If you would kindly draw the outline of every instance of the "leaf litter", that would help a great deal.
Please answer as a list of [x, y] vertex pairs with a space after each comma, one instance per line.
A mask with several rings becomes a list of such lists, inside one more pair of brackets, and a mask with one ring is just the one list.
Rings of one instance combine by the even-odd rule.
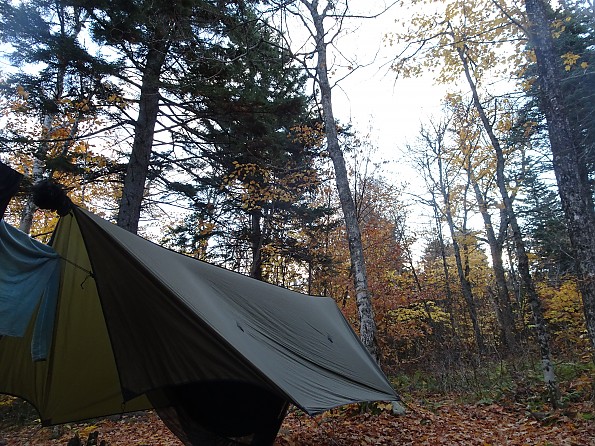
[[[356, 404], [311, 417], [296, 409], [291, 410], [281, 428], [274, 446], [308, 446], [312, 445], [347, 446], [372, 445], [459, 445], [493, 446], [498, 445], [523, 446], [595, 446], [595, 408], [592, 402], [574, 403], [561, 410], [541, 413], [532, 412], [520, 404], [477, 403], [473, 404], [439, 400], [422, 400], [408, 403], [409, 410], [405, 415], [395, 416], [390, 413], [389, 405], [377, 404], [363, 414]], [[69, 440], [76, 434], [84, 441], [90, 432], [99, 432], [99, 441], [104, 440], [107, 446], [182, 446], [181, 442], [171, 433], [153, 412], [142, 412], [120, 417], [111, 417], [86, 423], [69, 424], [55, 427], [42, 427], [37, 420], [0, 420], [0, 446], [36, 446], [67, 445]]]

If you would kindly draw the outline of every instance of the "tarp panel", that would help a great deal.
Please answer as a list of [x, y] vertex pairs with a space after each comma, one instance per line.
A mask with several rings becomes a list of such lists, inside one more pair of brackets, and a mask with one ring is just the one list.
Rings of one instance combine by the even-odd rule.
[[[250, 382], [260, 378], [260, 385], [274, 384], [290, 401], [310, 413], [317, 413], [339, 405], [359, 401], [396, 399], [396, 395], [385, 377], [349, 326], [332, 299], [301, 295], [170, 251], [134, 235], [83, 210], [76, 210], [94, 267], [105, 268], [110, 280], [99, 280], [100, 289], [110, 287], [109, 292], [101, 293], [114, 342], [122, 343], [122, 363], [120, 368], [123, 385], [137, 392], [146, 391], [148, 387], [205, 379], [217, 375], [217, 379], [235, 378]], [[163, 363], [152, 363], [152, 354], [159, 360], [167, 358]], [[124, 371], [136, 364], [143, 365], [129, 372]], [[135, 358], [126, 365], [124, 358]], [[150, 348], [135, 348], [143, 344]], [[126, 280], [115, 277], [123, 274]], [[209, 339], [209, 333], [217, 336]]]
[[0, 382], [0, 393], [4, 393], [16, 396], [28, 401], [37, 408], [41, 414], [41, 405], [45, 398], [47, 371], [47, 361], [43, 361], [33, 362], [31, 355], [31, 344], [33, 335], [34, 319], [32, 319], [25, 333], [25, 337], [10, 337], [6, 336], [0, 337]]
[[47, 400], [43, 406], [44, 413], [52, 414], [51, 423], [59, 423], [68, 420], [95, 417], [99, 412], [106, 415], [149, 408], [150, 404], [146, 399], [125, 403], [121, 393], [119, 377], [97, 292], [95, 278], [90, 275], [91, 267], [85, 246], [76, 220], [70, 215], [61, 219], [55, 235], [53, 247], [63, 258], [61, 299], [59, 303], [55, 337], [54, 355], [50, 358], [52, 374], [48, 378], [51, 382]]
[[56, 319], [56, 325], [51, 352], [46, 361], [32, 362], [30, 348], [35, 317], [31, 321], [24, 338], [2, 337], [0, 343], [0, 392], [15, 395], [25, 399], [37, 408], [44, 424], [55, 424], [142, 409], [151, 408], [148, 400], [144, 398], [124, 404], [119, 385], [119, 380], [96, 291], [94, 280], [89, 274], [90, 269], [89, 262], [76, 220], [69, 216], [61, 220], [56, 232], [54, 248], [62, 256], [61, 265], [60, 296]]
[[[202, 380], [235, 380], [249, 382], [266, 386], [268, 380], [237, 353], [236, 349], [198, 313], [187, 307], [171, 290], [170, 283], [190, 282], [193, 286], [192, 294], [203, 295], [208, 287], [201, 282], [196, 270], [187, 271], [188, 262], [179, 262], [179, 258], [191, 260], [191, 266], [196, 266], [197, 261], [169, 251], [105, 222], [110, 231], [123, 231], [141, 246], [149, 245], [151, 249], [147, 252], [131, 253], [111, 237], [111, 233], [96, 228], [97, 218], [90, 218], [87, 213], [76, 216], [82, 229], [98, 283], [98, 287], [120, 373], [122, 387], [131, 395], [137, 395], [164, 387], [175, 386]], [[203, 304], [213, 306], [218, 310], [217, 318], [223, 320], [229, 317], [229, 310], [207, 300]], [[158, 276], [145, 269], [145, 262], [158, 262], [162, 270]], [[168, 278], [161, 277], [164, 271], [171, 273], [175, 271], [174, 275]]]

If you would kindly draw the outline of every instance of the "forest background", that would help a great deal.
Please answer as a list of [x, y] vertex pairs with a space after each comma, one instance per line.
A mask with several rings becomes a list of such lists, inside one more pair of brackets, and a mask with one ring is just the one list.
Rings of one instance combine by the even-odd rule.
[[[36, 209], [28, 193], [33, 185], [48, 178], [65, 186], [74, 202], [174, 250], [302, 293], [332, 296], [405, 399], [408, 392], [473, 392], [486, 401], [521, 399], [532, 411], [545, 407], [556, 409], [593, 398], [593, 348], [595, 340], [595, 246], [593, 204], [594, 144], [593, 46], [595, 13], [589, 2], [483, 1], [400, 2], [361, 7], [360, 2], [211, 0], [160, 1], [7, 1], [0, 5], [0, 39], [5, 63], [0, 86], [1, 111], [0, 159], [26, 174], [23, 188], [9, 208], [6, 219], [44, 241], [55, 224], [56, 215]], [[362, 129], [333, 97], [350, 97], [349, 82], [371, 63], [383, 79], [429, 78], [444, 93], [439, 109], [423, 118], [416, 136], [397, 147], [376, 133], [374, 122]], [[358, 30], [370, 25], [383, 27], [378, 47], [360, 51]], [[367, 91], [367, 84], [358, 82], [359, 93]], [[393, 108], [404, 107], [395, 96]], [[414, 114], [416, 102], [405, 105]]]

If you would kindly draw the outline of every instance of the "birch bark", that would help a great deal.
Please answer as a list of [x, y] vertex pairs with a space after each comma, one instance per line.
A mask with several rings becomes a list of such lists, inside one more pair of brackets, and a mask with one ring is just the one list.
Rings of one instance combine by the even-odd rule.
[[326, 32], [324, 26], [324, 20], [333, 7], [332, 2], [328, 2], [323, 10], [319, 13], [319, 0], [300, 0], [310, 13], [313, 22], [314, 30], [315, 49], [317, 60], [316, 68], [317, 82], [320, 89], [322, 111], [326, 134], [329, 155], [333, 163], [336, 180], [336, 184], [346, 225], [354, 281], [360, 328], [360, 337], [363, 343], [376, 361], [380, 363], [380, 354], [377, 341], [377, 330], [367, 281], [367, 277], [360, 231], [353, 196], [351, 191], [344, 157], [340, 146], [337, 128], [334, 115], [332, 100], [332, 88], [328, 77]]

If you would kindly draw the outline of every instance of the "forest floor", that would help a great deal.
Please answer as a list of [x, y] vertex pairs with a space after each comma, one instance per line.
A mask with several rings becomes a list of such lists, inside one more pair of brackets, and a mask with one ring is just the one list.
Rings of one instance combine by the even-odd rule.
[[[554, 411], [532, 412], [523, 403], [487, 402], [465, 403], [441, 395], [427, 396], [422, 399], [408, 400], [409, 411], [406, 415], [395, 416], [390, 413], [388, 404], [375, 404], [367, 413], [360, 413], [357, 405], [337, 409], [315, 417], [310, 417], [297, 410], [292, 410], [287, 417], [275, 442], [276, 446], [321, 445], [353, 446], [360, 445], [542, 445], [595, 446], [595, 407], [591, 401], [568, 403], [565, 408]], [[0, 402], [0, 446], [33, 446], [66, 445], [76, 432], [84, 441], [91, 432], [97, 431], [101, 440], [112, 446], [181, 446], [180, 442], [174, 437], [153, 412], [143, 412], [121, 417], [55, 427], [41, 427], [31, 408], [20, 401], [4, 397]]]

